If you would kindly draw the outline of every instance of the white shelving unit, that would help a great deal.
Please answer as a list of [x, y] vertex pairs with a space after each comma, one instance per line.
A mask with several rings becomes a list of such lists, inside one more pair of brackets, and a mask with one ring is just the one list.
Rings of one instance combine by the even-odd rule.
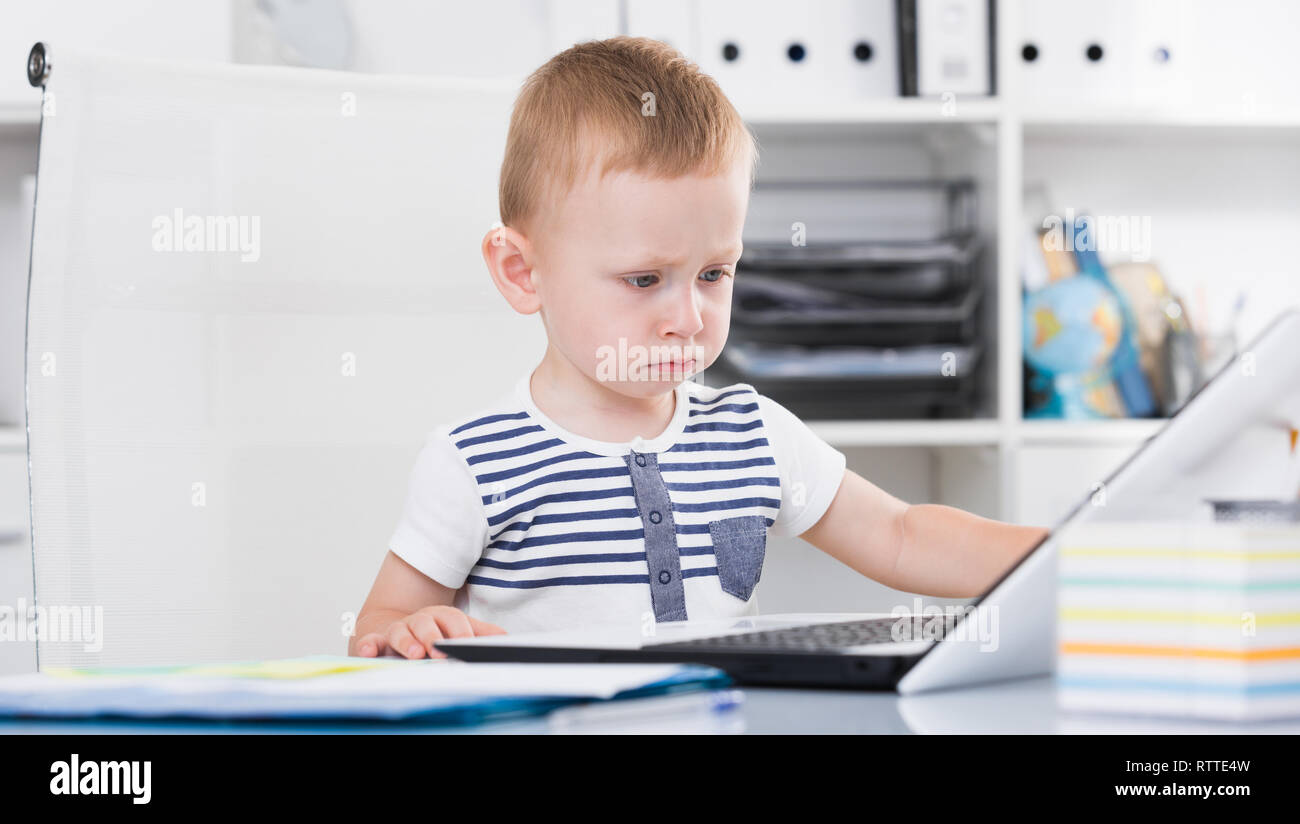
[[[994, 401], [977, 419], [958, 421], [811, 421], [813, 431], [844, 450], [872, 450], [861, 471], [888, 489], [890, 469], [913, 462], [924, 467], [928, 482], [919, 493], [942, 504], [976, 500], [978, 512], [1001, 519], [1050, 525], [1164, 424], [1164, 420], [1070, 421], [1025, 420], [1022, 415], [1021, 264], [1025, 238], [1033, 219], [1025, 187], [1046, 183], [1054, 195], [1053, 205], [1106, 214], [1138, 212], [1153, 219], [1153, 259], [1174, 288], [1194, 304], [1198, 287], [1232, 280], [1231, 272], [1219, 277], [1197, 258], [1243, 256], [1257, 313], [1241, 323], [1241, 343], [1247, 342], [1275, 310], [1300, 303], [1300, 281], [1281, 234], [1250, 242], [1247, 221], [1262, 219], [1266, 227], [1297, 224], [1300, 212], [1300, 102], [1248, 99], [1248, 105], [1209, 99], [1140, 106], [1109, 102], [1033, 101], [1022, 90], [1025, 7], [1019, 0], [1001, 0], [997, 13], [997, 98], [889, 99], [839, 105], [750, 106], [741, 110], [764, 146], [764, 165], [775, 164], [786, 176], [792, 166], [816, 177], [824, 167], [807, 159], [820, 143], [831, 166], [857, 171], [844, 146], [878, 177], [906, 166], [882, 144], [899, 139], [932, 154], [929, 172], [965, 172], [978, 178], [993, 262], [988, 273], [995, 332], [993, 369], [985, 374]], [[1226, 164], [1228, 171], [1208, 174], [1209, 188], [1198, 193], [1192, 180]], [[995, 453], [996, 461], [972, 462], [963, 452]], [[800, 149], [793, 161], [776, 155], [788, 145]], [[1091, 70], [1080, 56], [1079, 72]], [[1222, 295], [1209, 298], [1222, 307]]]

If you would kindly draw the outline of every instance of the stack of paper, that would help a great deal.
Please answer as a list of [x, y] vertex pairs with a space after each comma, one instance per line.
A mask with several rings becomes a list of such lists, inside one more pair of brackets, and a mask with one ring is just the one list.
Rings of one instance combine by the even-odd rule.
[[424, 722], [470, 723], [507, 714], [534, 714], [575, 702], [646, 695], [723, 686], [731, 682], [719, 669], [694, 665], [469, 663], [443, 659], [358, 658], [339, 656], [312, 656], [301, 658], [188, 667], [51, 670], [40, 673], [0, 677], [0, 716], [78, 717], [121, 716], [140, 718], [276, 719], [347, 718], [396, 720], [418, 717]]
[[1060, 539], [1057, 697], [1062, 708], [1244, 720], [1300, 716], [1300, 526], [1212, 523], [1081, 524], [1066, 531]]

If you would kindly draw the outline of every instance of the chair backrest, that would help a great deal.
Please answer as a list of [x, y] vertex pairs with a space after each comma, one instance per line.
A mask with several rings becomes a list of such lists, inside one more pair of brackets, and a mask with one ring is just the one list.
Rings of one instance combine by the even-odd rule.
[[41, 132], [27, 327], [27, 399], [36, 599], [44, 619], [39, 666], [111, 666], [247, 659], [345, 651], [347, 615], [360, 608], [402, 509], [409, 471], [433, 427], [502, 394], [541, 354], [545, 339], [537, 319], [516, 315], [491, 285], [479, 246], [497, 216], [497, 177], [518, 77], [489, 81], [363, 75], [328, 71], [153, 61], [61, 52], [52, 45]]

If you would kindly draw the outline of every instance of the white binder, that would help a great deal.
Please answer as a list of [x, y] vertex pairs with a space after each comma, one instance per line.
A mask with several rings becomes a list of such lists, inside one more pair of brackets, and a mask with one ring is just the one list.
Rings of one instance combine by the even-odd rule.
[[[634, 0], [628, 4], [628, 34], [665, 39], [698, 64], [702, 70], [714, 78], [743, 115], [825, 103], [841, 104], [858, 100], [896, 96], [899, 92], [894, 7], [892, 0], [815, 0], [798, 4], [782, 0], [672, 0], [661, 2]], [[791, 49], [802, 50], [802, 59], [791, 58]]]
[[990, 21], [988, 0], [916, 0], [917, 74], [917, 90], [919, 96], [939, 97], [947, 93], [962, 95], [989, 95], [992, 89]]
[[[1300, 56], [1292, 41], [1300, 26], [1300, 5], [1282, 0], [1240, 0], [1231, 4], [1211, 0], [1094, 0], [1086, 4], [1021, 2], [1021, 41], [1013, 45], [1027, 115], [1042, 112], [1075, 114], [1088, 108], [1209, 113], [1247, 117], [1300, 107], [1300, 89], [1292, 80], [1300, 70]], [[1099, 59], [1089, 59], [1088, 48], [1095, 45], [1100, 49]], [[1024, 59], [1023, 50], [1032, 45], [1033, 60]]]
[[626, 28], [629, 35], [647, 37], [668, 43], [690, 59], [697, 60], [700, 52], [699, 35], [700, 20], [698, 12], [699, 0], [626, 0]]

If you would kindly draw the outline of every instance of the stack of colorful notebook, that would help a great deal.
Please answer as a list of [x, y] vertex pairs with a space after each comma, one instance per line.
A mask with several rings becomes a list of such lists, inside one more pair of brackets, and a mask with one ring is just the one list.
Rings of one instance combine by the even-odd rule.
[[1058, 700], [1062, 708], [1239, 720], [1267, 719], [1300, 716], [1300, 524], [1174, 523], [1082, 524], [1064, 531], [1059, 542]]

